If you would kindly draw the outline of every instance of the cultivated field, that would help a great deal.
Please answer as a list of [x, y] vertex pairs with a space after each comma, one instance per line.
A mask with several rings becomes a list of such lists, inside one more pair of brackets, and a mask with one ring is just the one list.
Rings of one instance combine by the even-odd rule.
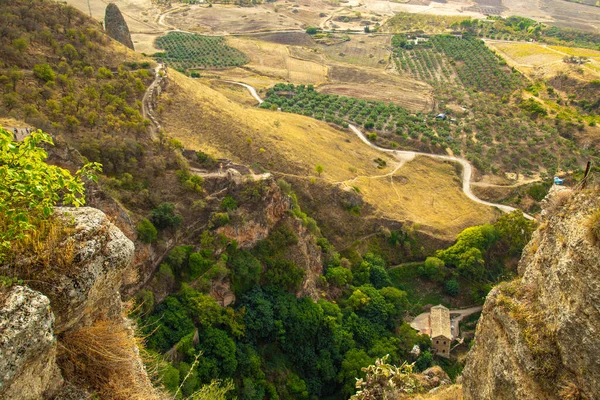
[[312, 61], [302, 60], [291, 56], [290, 52], [286, 45], [239, 37], [230, 37], [228, 43], [248, 55], [250, 61], [248, 68], [266, 76], [273, 77], [283, 80], [287, 80], [300, 83], [310, 83], [315, 84], [325, 82], [327, 79], [328, 69], [326, 65]]
[[327, 93], [357, 97], [368, 100], [391, 101], [412, 111], [430, 111], [433, 105], [432, 90], [428, 84], [414, 79], [407, 74], [401, 74], [377, 68], [357, 67], [341, 63], [330, 66], [329, 77], [331, 84], [320, 88]]
[[319, 48], [327, 57], [334, 61], [356, 65], [380, 68], [385, 68], [388, 63], [391, 52], [391, 36], [377, 36], [355, 35], [350, 35], [350, 40], [334, 45], [320, 45]]

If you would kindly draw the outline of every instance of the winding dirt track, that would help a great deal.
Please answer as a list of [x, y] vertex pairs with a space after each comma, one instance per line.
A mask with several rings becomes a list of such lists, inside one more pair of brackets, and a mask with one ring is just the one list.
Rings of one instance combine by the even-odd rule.
[[[383, 148], [375, 145], [367, 139], [365, 135], [354, 125], [349, 125], [349, 127], [359, 138], [359, 139], [372, 148], [392, 155], [401, 162], [409, 161], [413, 159], [417, 156], [424, 156], [447, 161], [459, 162], [463, 168], [462, 181], [462, 188], [465, 195], [475, 202], [485, 205], [497, 208], [504, 212], [509, 213], [518, 209], [505, 205], [488, 202], [480, 199], [473, 194], [471, 190], [471, 185], [472, 165], [466, 160], [461, 158], [449, 156], [418, 152], [403, 150], [396, 150]], [[261, 104], [263, 101], [252, 86], [241, 82], [227, 81], [247, 88], [251, 95]], [[530, 220], [534, 219], [530, 214], [523, 213], [524, 217]]]

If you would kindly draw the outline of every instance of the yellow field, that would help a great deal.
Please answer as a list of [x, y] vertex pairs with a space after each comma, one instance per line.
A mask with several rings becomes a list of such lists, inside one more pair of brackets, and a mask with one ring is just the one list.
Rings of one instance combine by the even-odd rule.
[[413, 223], [419, 224], [424, 230], [437, 236], [455, 235], [466, 227], [492, 220], [497, 213], [491, 208], [472, 202], [463, 193], [453, 165], [435, 160], [428, 157], [418, 157], [412, 161], [408, 162], [391, 177], [374, 178], [362, 177], [355, 180], [352, 185], [358, 186], [366, 201], [376, 206], [385, 217], [396, 219], [408, 219]]
[[[505, 42], [486, 41], [486, 43], [491, 49], [496, 51], [505, 58], [510, 65], [515, 67], [523, 73], [528, 74], [544, 75], [546, 77], [550, 77], [561, 71], [569, 71], [575, 68], [581, 67], [584, 73], [581, 77], [585, 79], [597, 79], [600, 71], [600, 51], [586, 49], [557, 46], [552, 46], [534, 43], [513, 42], [515, 43]], [[589, 57], [591, 61], [580, 66], [563, 62], [564, 57], [571, 55], [585, 57]]]
[[[420, 224], [422, 230], [450, 240], [465, 227], [490, 221], [496, 215], [493, 209], [473, 203], [462, 194], [453, 166], [420, 157], [398, 170], [392, 186], [389, 177], [376, 177], [392, 173], [398, 164], [396, 160], [364, 144], [351, 133], [338, 130], [325, 123], [303, 116], [260, 109], [240, 104], [196, 80], [191, 79], [172, 71], [168, 95], [173, 101], [166, 108], [162, 121], [167, 134], [180, 140], [187, 148], [200, 150], [248, 164], [260, 165], [282, 177], [288, 175], [308, 181], [316, 177], [314, 166], [321, 163], [325, 171], [318, 180], [333, 184], [356, 179], [348, 185], [358, 186], [366, 201], [377, 209], [378, 215], [403, 221], [408, 221]], [[383, 158], [388, 163], [384, 169], [377, 169], [376, 158]]]
[[295, 83], [316, 84], [327, 80], [328, 69], [325, 65], [312, 61], [299, 59], [292, 57], [286, 45], [239, 37], [230, 37], [227, 42], [233, 47], [237, 48], [246, 54], [250, 58], [250, 62], [247, 67], [262, 74], [282, 80], [288, 80]]

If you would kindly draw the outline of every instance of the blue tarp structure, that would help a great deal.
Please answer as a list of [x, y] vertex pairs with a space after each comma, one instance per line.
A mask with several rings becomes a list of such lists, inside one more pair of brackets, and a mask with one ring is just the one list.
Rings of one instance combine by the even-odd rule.
[[563, 180], [557, 177], [554, 177], [554, 184], [558, 185], [562, 185], [563, 184]]

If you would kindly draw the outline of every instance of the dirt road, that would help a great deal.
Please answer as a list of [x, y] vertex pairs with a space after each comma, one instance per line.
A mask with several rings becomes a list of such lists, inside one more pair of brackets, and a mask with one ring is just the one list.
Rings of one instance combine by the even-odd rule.
[[[416, 156], [425, 156], [437, 159], [456, 162], [460, 163], [463, 168], [462, 180], [463, 192], [472, 200], [481, 204], [497, 208], [507, 213], [517, 210], [516, 208], [505, 205], [488, 202], [480, 199], [473, 194], [471, 190], [471, 184], [472, 166], [467, 160], [457, 157], [418, 152], [403, 150], [395, 150], [382, 148], [373, 144], [366, 137], [359, 129], [352, 125], [348, 126], [363, 142], [373, 148], [393, 155], [400, 160], [404, 160], [409, 156], [411, 160]], [[533, 217], [523, 212], [524, 217], [531, 220], [535, 219]]]
[[[457, 157], [418, 152], [403, 150], [398, 150], [388, 149], [377, 146], [367, 139], [365, 135], [358, 128], [353, 125], [349, 124], [349, 128], [359, 137], [359, 139], [372, 148], [392, 155], [402, 163], [412, 160], [417, 156], [424, 156], [442, 160], [456, 162], [460, 163], [463, 168], [462, 181], [462, 189], [466, 196], [473, 201], [481, 204], [497, 208], [504, 212], [509, 213], [518, 209], [505, 205], [488, 202], [480, 199], [473, 194], [471, 190], [471, 184], [472, 166], [467, 160]], [[252, 86], [244, 83], [229, 81], [228, 82], [240, 85], [248, 89], [251, 95], [261, 104], [263, 101]], [[524, 217], [530, 220], [535, 218], [523, 212]]]

